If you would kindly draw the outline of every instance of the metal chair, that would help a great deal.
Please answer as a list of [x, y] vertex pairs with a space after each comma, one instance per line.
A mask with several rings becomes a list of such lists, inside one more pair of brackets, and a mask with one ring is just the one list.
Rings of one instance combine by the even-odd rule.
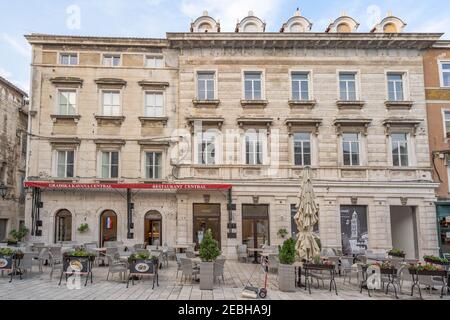
[[181, 258], [182, 277], [181, 279], [182, 281], [184, 276], [185, 283], [188, 277], [192, 283], [192, 281], [196, 280], [198, 273], [199, 275], [199, 270], [195, 269], [193, 266], [192, 260], [187, 258]]
[[48, 252], [49, 258], [49, 265], [51, 269], [50, 274], [50, 279], [53, 279], [53, 275], [55, 270], [61, 269], [62, 271], [63, 265], [63, 261], [62, 257], [56, 256], [55, 257], [51, 251]]
[[182, 253], [176, 253], [177, 270], [177, 273], [176, 278], [178, 278], [178, 274], [182, 269], [181, 262], [181, 258], [186, 258], [186, 254]]
[[34, 254], [32, 253], [24, 253], [24, 257], [21, 259], [20, 264], [20, 268], [27, 276], [32, 273], [33, 260]]
[[224, 268], [226, 260], [225, 258], [218, 258], [214, 263], [213, 273], [214, 279], [214, 283], [218, 277], [220, 283], [220, 277], [222, 278], [223, 282], [225, 282], [224, 277]]
[[238, 261], [244, 260], [246, 263], [248, 260], [248, 258], [247, 245], [240, 245], [236, 246]]
[[108, 271], [106, 280], [109, 281], [109, 275], [112, 274], [114, 278], [114, 274], [119, 273], [121, 277], [121, 279], [124, 279], [124, 274], [125, 276], [128, 270], [128, 266], [127, 263], [119, 260], [119, 256], [117, 253], [114, 255], [106, 255], [106, 256], [108, 263]]

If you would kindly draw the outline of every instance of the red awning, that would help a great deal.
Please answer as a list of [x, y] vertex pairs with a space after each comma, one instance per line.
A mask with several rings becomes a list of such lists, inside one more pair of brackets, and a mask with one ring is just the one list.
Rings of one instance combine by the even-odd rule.
[[43, 182], [24, 182], [25, 187], [39, 188], [60, 189], [120, 189], [165, 190], [228, 190], [232, 188], [232, 185], [226, 184], [109, 184], [101, 183], [93, 184], [71, 183]]

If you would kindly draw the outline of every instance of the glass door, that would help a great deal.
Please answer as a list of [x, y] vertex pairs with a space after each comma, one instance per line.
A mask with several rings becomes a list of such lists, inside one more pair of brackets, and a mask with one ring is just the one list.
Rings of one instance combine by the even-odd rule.
[[101, 216], [100, 240], [100, 244], [103, 248], [105, 242], [110, 241], [117, 241], [117, 216], [114, 212], [110, 211], [105, 211]]
[[221, 215], [220, 208], [220, 204], [194, 204], [193, 227], [193, 239], [197, 249], [202, 241], [205, 233], [209, 229], [211, 229], [213, 237], [219, 244], [221, 247], [221, 225], [220, 221]]
[[242, 217], [243, 217], [242, 223], [243, 227], [243, 244], [247, 245], [248, 248], [259, 248], [265, 244], [270, 245], [269, 228], [269, 205], [243, 205]]
[[145, 237], [146, 235], [145, 243], [148, 245], [157, 245], [157, 246], [161, 245], [161, 220], [146, 220], [146, 228]]

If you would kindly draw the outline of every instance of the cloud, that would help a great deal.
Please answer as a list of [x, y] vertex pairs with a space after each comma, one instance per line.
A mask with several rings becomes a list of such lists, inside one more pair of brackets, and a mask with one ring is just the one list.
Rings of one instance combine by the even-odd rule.
[[450, 30], [450, 18], [443, 18], [445, 19], [432, 20], [428, 21], [417, 28], [418, 33], [419, 32], [427, 32], [431, 33], [436, 32], [446, 32], [448, 37]]
[[13, 75], [10, 72], [5, 69], [1, 67], [0, 68], [0, 76], [6, 79], [10, 78]]
[[[182, 0], [180, 7], [181, 12], [193, 19], [197, 18], [202, 14], [204, 10], [208, 10], [209, 14], [216, 19], [220, 19], [221, 25], [224, 32], [234, 31], [237, 20], [246, 17], [249, 11], [254, 11], [255, 14], [263, 20], [267, 19], [269, 24], [272, 22], [270, 18], [276, 16], [275, 12], [281, 8], [281, 0], [224, 0]], [[277, 21], [275, 22], [281, 25], [281, 22]]]
[[6, 33], [3, 33], [1, 37], [1, 41], [2, 40], [18, 53], [24, 57], [29, 58], [31, 57], [31, 48], [24, 40], [21, 44], [18, 40]]

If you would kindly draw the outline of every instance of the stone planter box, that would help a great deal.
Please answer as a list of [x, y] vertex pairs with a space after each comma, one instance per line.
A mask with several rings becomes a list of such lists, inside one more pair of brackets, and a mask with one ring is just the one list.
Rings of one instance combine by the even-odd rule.
[[283, 292], [295, 292], [295, 280], [296, 282], [295, 266], [282, 264], [280, 262], [278, 269], [278, 278], [279, 290]]
[[425, 263], [426, 262], [430, 264], [432, 264], [444, 266], [449, 265], [450, 263], [446, 263], [437, 261], [430, 259], [425, 259]]
[[214, 286], [214, 262], [202, 262], [200, 265], [200, 290], [213, 290]]
[[443, 270], [433, 271], [429, 271], [425, 270], [421, 271], [413, 270], [409, 270], [410, 274], [414, 275], [423, 276], [430, 276], [441, 277], [445, 277], [447, 276], [447, 272]]
[[75, 273], [86, 274], [91, 272], [92, 270], [92, 264], [95, 259], [95, 256], [81, 257], [69, 256], [65, 255], [63, 259], [63, 272], [66, 273]]

